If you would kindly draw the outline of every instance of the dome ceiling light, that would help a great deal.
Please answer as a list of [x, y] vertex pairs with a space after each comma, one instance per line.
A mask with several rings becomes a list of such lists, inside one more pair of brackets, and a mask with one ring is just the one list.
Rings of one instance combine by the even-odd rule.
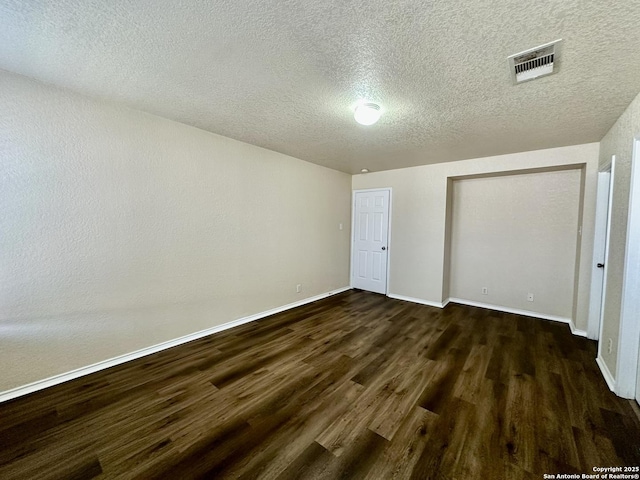
[[380, 106], [374, 103], [368, 103], [370, 102], [360, 104], [356, 107], [354, 115], [355, 120], [360, 124], [368, 126], [373, 124], [377, 122], [380, 118], [382, 113]]

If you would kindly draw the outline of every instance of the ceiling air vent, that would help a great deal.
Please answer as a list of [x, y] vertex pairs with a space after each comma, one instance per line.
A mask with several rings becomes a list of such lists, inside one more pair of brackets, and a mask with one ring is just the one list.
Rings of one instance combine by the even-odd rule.
[[512, 55], [508, 57], [509, 65], [513, 83], [516, 84], [531, 80], [557, 72], [558, 68], [558, 56], [561, 39], [549, 43]]

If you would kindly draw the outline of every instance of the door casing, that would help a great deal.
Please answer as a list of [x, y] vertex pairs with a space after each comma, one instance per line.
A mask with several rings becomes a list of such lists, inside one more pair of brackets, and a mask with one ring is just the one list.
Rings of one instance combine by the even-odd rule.
[[640, 397], [640, 388], [637, 383], [640, 377], [638, 373], [640, 342], [640, 134], [633, 139], [631, 175], [625, 256], [623, 276], [622, 295], [616, 376], [616, 394], [624, 398], [632, 399]]

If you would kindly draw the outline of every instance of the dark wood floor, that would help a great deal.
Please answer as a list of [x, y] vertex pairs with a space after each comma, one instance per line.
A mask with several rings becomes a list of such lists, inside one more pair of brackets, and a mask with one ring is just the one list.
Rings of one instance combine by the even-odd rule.
[[543, 473], [591, 473], [593, 466], [640, 465], [640, 425], [628, 402], [611, 395], [594, 363], [595, 343], [571, 335], [567, 325], [458, 305], [439, 309], [402, 302], [365, 292], [352, 291], [233, 329], [0, 405], [0, 479], [92, 478], [294, 478], [541, 479]]

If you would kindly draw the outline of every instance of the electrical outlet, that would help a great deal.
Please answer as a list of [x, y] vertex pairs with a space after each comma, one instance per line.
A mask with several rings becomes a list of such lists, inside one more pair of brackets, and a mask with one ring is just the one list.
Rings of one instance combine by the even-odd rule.
[[607, 353], [610, 354], [612, 353], [612, 340], [610, 337], [608, 340], [607, 349]]
[[300, 293], [301, 291], [301, 284], [297, 284], [296, 287], [296, 293]]
[[534, 300], [534, 294], [532, 293], [528, 293], [527, 298], [527, 299], [529, 302], [533, 302]]
[[343, 230], [343, 223], [339, 223], [339, 230]]
[[482, 293], [483, 295], [487, 295], [488, 293], [488, 288], [486, 287], [482, 287]]

